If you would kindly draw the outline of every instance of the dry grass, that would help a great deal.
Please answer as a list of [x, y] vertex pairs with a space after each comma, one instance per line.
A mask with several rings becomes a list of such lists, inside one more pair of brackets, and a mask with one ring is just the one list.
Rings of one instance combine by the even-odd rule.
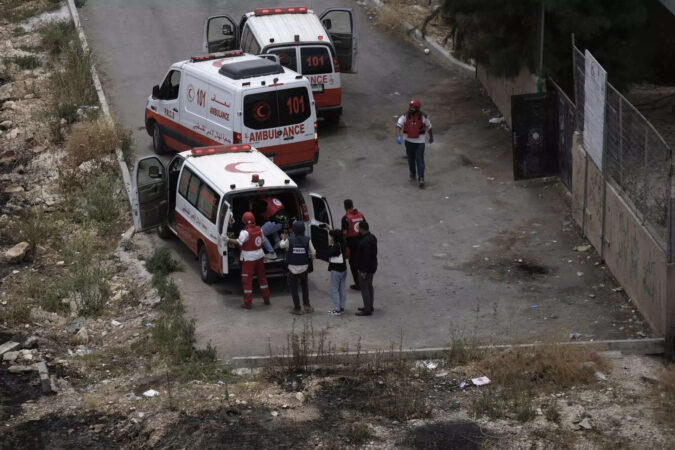
[[115, 149], [121, 146], [122, 140], [118, 127], [103, 117], [101, 117], [93, 121], [78, 123], [73, 126], [70, 135], [66, 138], [65, 147], [69, 165], [74, 168], [87, 161], [94, 160], [98, 160], [114, 153]]
[[60, 7], [60, 0], [35, 0], [31, 1], [21, 0], [3, 0], [0, 4], [0, 17], [9, 22], [20, 22], [44, 12]]
[[389, 32], [403, 32], [403, 27], [401, 23], [401, 19], [400, 14], [396, 13], [399, 9], [400, 5], [397, 5], [398, 2], [390, 2], [389, 5], [391, 9], [379, 10], [375, 18], [375, 24], [382, 29]]

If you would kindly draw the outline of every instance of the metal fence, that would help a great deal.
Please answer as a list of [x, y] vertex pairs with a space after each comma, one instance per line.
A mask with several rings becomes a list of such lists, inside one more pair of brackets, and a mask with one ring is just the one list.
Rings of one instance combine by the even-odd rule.
[[555, 113], [557, 121], [556, 150], [558, 161], [559, 176], [561, 180], [570, 191], [572, 188], [572, 139], [577, 126], [576, 113], [576, 108], [574, 104], [560, 87], [549, 77], [547, 89], [550, 92], [555, 92], [555, 105], [556, 109]]
[[[606, 179], [617, 188], [632, 209], [667, 255], [669, 261], [673, 261], [673, 250], [671, 246], [670, 225], [672, 221], [670, 207], [672, 193], [671, 182], [672, 172], [671, 167], [672, 155], [670, 147], [649, 121], [620, 93], [608, 82], [606, 88], [603, 160], [603, 173]], [[576, 104], [576, 128], [583, 132], [584, 124], [584, 92], [585, 56], [576, 46], [573, 50]]]

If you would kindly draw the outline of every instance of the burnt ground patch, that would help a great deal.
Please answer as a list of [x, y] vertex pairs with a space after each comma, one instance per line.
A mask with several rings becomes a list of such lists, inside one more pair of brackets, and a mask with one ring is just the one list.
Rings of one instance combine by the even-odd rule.
[[114, 415], [106, 416], [98, 414], [90, 414], [83, 416], [64, 416], [50, 415], [37, 420], [28, 421], [8, 428], [3, 427], [3, 437], [0, 441], [0, 449], [39, 449], [48, 448], [53, 449], [78, 448], [115, 449], [133, 441], [138, 436], [138, 426], [128, 421], [122, 416]]
[[534, 281], [545, 278], [550, 275], [555, 273], [554, 269], [541, 263], [534, 258], [517, 256], [509, 257], [503, 256], [495, 257], [481, 254], [476, 256], [468, 262], [458, 267], [446, 267], [446, 269], [451, 270], [459, 269], [470, 275], [483, 276], [495, 281], [503, 282]]
[[330, 427], [322, 421], [297, 422], [271, 416], [271, 410], [264, 408], [239, 409], [237, 408], [223, 407], [215, 411], [205, 411], [190, 415], [182, 414], [178, 421], [167, 427], [167, 431], [156, 445], [157, 448], [172, 449], [194, 448], [207, 449], [235, 448], [240, 449], [254, 449], [269, 448], [282, 449], [315, 448], [317, 439], [324, 440], [329, 438]]
[[482, 449], [486, 436], [484, 431], [476, 423], [470, 422], [445, 422], [425, 425], [415, 428], [409, 432], [404, 444], [417, 450], [453, 449], [454, 450], [477, 450]]
[[20, 413], [22, 404], [27, 401], [39, 398], [41, 395], [41, 390], [36, 372], [31, 372], [24, 374], [9, 374], [7, 366], [0, 366], [0, 423], [8, 419], [12, 416]]

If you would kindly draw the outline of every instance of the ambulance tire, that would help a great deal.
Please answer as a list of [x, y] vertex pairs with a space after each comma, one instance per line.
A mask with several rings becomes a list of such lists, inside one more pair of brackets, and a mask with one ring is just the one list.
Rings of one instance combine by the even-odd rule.
[[157, 235], [162, 239], [167, 240], [174, 236], [173, 235], [173, 234], [169, 228], [166, 220], [162, 220], [164, 221], [161, 221], [157, 228]]
[[202, 281], [208, 284], [213, 283], [217, 278], [217, 274], [211, 269], [206, 248], [204, 245], [201, 245], [199, 252], [199, 256], [200, 274]]
[[153, 124], [153, 136], [152, 134], [153, 148], [154, 152], [159, 155], [166, 153], [166, 147], [164, 141], [163, 136], [157, 123]]

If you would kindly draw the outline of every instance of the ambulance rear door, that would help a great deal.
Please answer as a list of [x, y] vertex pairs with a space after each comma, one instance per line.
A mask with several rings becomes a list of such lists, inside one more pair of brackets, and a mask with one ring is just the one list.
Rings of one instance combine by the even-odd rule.
[[315, 193], [310, 193], [312, 204], [312, 212], [310, 228], [310, 235], [312, 243], [316, 251], [317, 258], [328, 262], [327, 251], [329, 247], [329, 233], [333, 228], [333, 223], [331, 211], [329, 205], [325, 196]]
[[353, 13], [352, 8], [330, 8], [323, 12], [320, 17], [323, 27], [330, 36], [336, 51], [341, 72], [352, 73], [357, 73], [357, 64], [358, 42]]
[[228, 15], [220, 15], [216, 16], [211, 16], [206, 19], [203, 32], [203, 51], [210, 53], [235, 50], [240, 49], [240, 39], [239, 28], [235, 21]]
[[218, 243], [219, 259], [221, 262], [221, 269], [220, 267], [221, 274], [225, 275], [229, 273], [228, 255], [230, 250], [228, 244], [228, 233], [230, 224], [232, 221], [232, 209], [229, 203], [223, 199], [221, 203], [220, 210], [218, 214]]
[[167, 196], [167, 182], [166, 171], [164, 166], [159, 158], [155, 156], [149, 156], [138, 160], [135, 164], [134, 169], [134, 174], [132, 180], [132, 212], [135, 230], [139, 232], [148, 230], [159, 226], [162, 221], [166, 219], [168, 199]]

